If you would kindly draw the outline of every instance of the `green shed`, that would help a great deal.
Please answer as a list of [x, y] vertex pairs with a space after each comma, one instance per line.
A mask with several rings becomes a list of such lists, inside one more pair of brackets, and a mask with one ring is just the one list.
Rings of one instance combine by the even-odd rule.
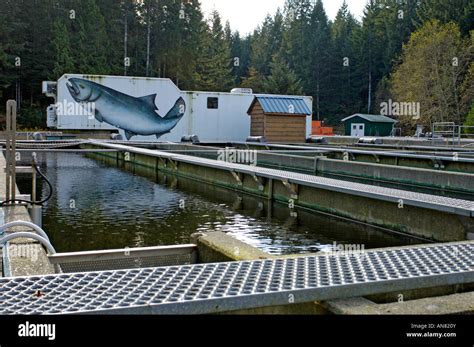
[[386, 116], [380, 115], [355, 114], [342, 120], [345, 126], [345, 135], [348, 136], [358, 137], [371, 136], [391, 136], [393, 132], [394, 126], [397, 121], [393, 119]]

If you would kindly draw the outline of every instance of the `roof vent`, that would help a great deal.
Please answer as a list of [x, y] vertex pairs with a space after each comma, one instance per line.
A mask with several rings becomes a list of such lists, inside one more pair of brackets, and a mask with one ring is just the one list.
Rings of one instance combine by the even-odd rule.
[[235, 88], [230, 91], [233, 94], [253, 94], [253, 90], [250, 88]]

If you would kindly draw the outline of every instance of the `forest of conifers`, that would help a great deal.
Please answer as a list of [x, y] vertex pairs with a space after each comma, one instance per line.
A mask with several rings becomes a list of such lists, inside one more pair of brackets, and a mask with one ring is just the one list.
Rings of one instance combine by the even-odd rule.
[[216, 10], [205, 18], [198, 0], [1, 0], [0, 17], [0, 114], [8, 98], [21, 99], [20, 122], [23, 127], [45, 127], [45, 106], [52, 102], [41, 94], [41, 81], [56, 80], [64, 73], [97, 74], [161, 77], [171, 78], [182, 90], [228, 91], [235, 87], [248, 87], [260, 93], [297, 94], [311, 95], [314, 99], [314, 117], [337, 125], [343, 117], [359, 112], [378, 114], [381, 101], [418, 102], [421, 107], [421, 119], [400, 117], [401, 125], [411, 128], [420, 123], [427, 125], [435, 121], [451, 121], [474, 125], [473, 82], [474, 0], [369, 0], [361, 18], [354, 17], [344, 3], [334, 20], [329, 20], [321, 0], [287, 0], [284, 8], [267, 16], [249, 36], [239, 34], [223, 21]]

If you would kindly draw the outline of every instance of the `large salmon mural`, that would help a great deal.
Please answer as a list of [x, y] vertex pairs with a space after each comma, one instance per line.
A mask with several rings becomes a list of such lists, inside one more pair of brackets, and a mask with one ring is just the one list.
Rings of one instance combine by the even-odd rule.
[[146, 96], [137, 98], [117, 91], [113, 89], [88, 80], [77, 78], [70, 78], [67, 83], [67, 87], [71, 95], [75, 101], [83, 105], [93, 103], [94, 116], [100, 122], [104, 122], [116, 127], [125, 131], [125, 136], [129, 141], [133, 136], [140, 135], [148, 136], [154, 135], [158, 138], [165, 134], [169, 133], [179, 122], [185, 114], [186, 108], [184, 100], [180, 97], [164, 117], [161, 117], [155, 104], [156, 94]]

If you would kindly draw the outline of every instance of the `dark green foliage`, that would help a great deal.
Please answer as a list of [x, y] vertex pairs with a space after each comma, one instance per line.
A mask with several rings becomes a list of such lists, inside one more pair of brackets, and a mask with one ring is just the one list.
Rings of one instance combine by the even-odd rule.
[[473, 102], [470, 109], [470, 111], [466, 117], [466, 122], [463, 124], [465, 125], [473, 128], [465, 128], [465, 133], [468, 134], [474, 134], [474, 104]]
[[[314, 100], [314, 116], [333, 124], [339, 124], [342, 117], [358, 112], [378, 113], [380, 103], [391, 97], [390, 76], [401, 63], [402, 46], [408, 42], [412, 33], [434, 18], [442, 23], [455, 22], [465, 38], [474, 27], [474, 0], [369, 0], [360, 22], [350, 13], [345, 2], [332, 22], [328, 19], [321, 0], [287, 0], [283, 9], [267, 16], [251, 35], [243, 36], [224, 23], [217, 12], [205, 19], [198, 0], [179, 1], [169, 0], [3, 0], [0, 15], [0, 110], [4, 109], [6, 100], [20, 95], [21, 119], [23, 125], [33, 127], [45, 122], [44, 110], [50, 101], [42, 95], [40, 86], [43, 80], [57, 80], [63, 73], [128, 75], [170, 78], [183, 90], [203, 90], [226, 91], [235, 86], [249, 87], [260, 93], [268, 92], [312, 95]], [[468, 77], [459, 76], [464, 82], [461, 111], [464, 120], [472, 100], [472, 85]], [[131, 63], [124, 67], [125, 58]]]
[[470, 0], [420, 0], [420, 4], [416, 11], [417, 17], [416, 24], [420, 27], [427, 21], [436, 19], [443, 23], [453, 22], [458, 24], [463, 34], [467, 34], [474, 29], [474, 1]]
[[308, 65], [309, 80], [306, 84], [307, 93], [314, 96], [314, 112], [317, 119], [320, 119], [322, 114], [328, 115], [331, 111], [331, 102], [322, 102], [322, 100], [331, 100], [335, 87], [333, 83], [333, 67], [337, 64], [334, 60], [334, 54], [331, 39], [331, 29], [321, 0], [318, 0], [315, 5], [311, 14], [308, 40], [310, 52], [308, 59], [309, 67]]
[[52, 43], [55, 56], [54, 68], [52, 74], [48, 77], [53, 80], [56, 80], [64, 74], [66, 73], [70, 73], [74, 71], [74, 60], [71, 47], [68, 30], [66, 25], [60, 20], [56, 20], [53, 25], [53, 41]]
[[339, 10], [332, 26], [332, 46], [333, 50], [331, 71], [333, 76], [332, 91], [332, 100], [331, 107], [332, 115], [338, 115], [342, 116], [356, 113], [360, 109], [361, 103], [358, 96], [358, 89], [360, 86], [360, 75], [355, 67], [357, 61], [356, 54], [357, 50], [354, 44], [354, 35], [359, 27], [357, 22], [353, 16], [349, 11], [346, 3], [344, 3], [340, 10]]
[[33, 106], [27, 105], [22, 108], [17, 120], [21, 127], [31, 130], [36, 129], [40, 129], [44, 128], [44, 110]]
[[263, 85], [265, 92], [274, 94], [291, 95], [299, 95], [303, 93], [303, 89], [300, 81], [283, 58], [279, 55], [275, 55], [271, 64], [270, 65], [271, 73], [269, 77], [264, 81]]

